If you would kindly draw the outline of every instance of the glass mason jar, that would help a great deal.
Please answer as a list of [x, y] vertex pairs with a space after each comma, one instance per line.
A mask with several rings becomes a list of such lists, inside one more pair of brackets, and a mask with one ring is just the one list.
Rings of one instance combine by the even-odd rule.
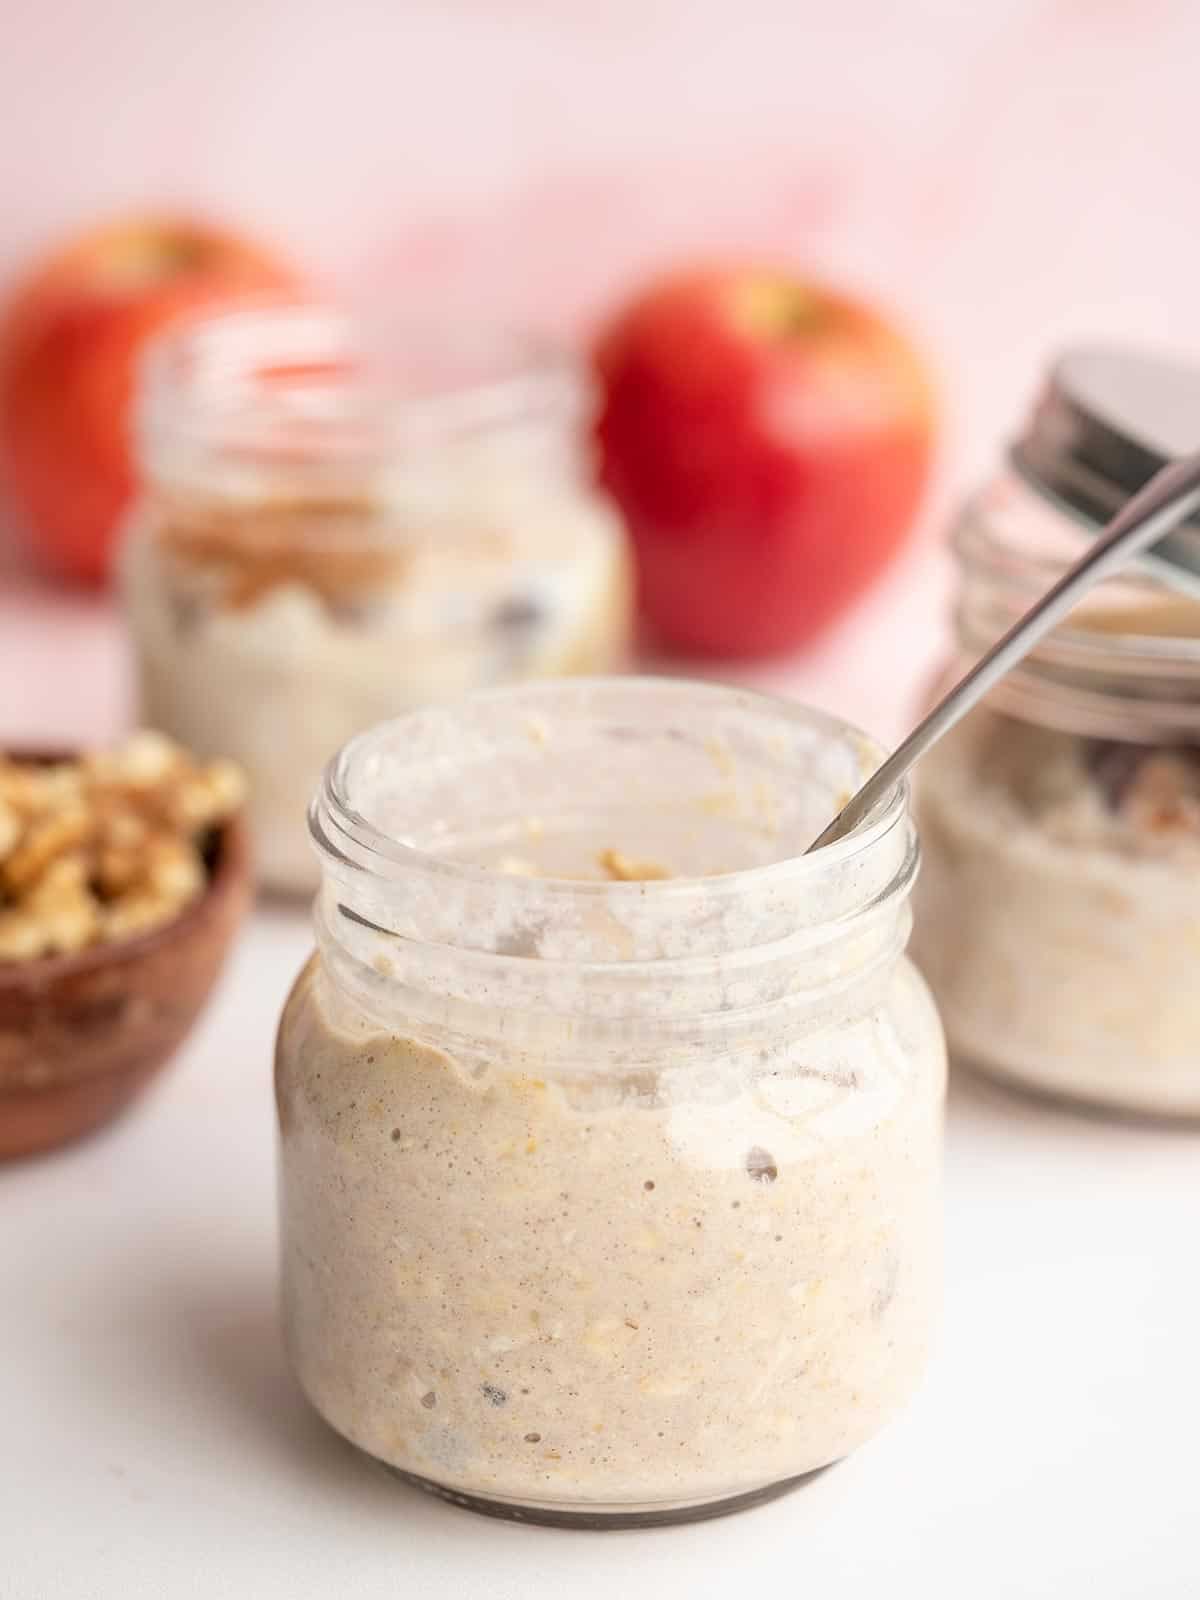
[[741, 691], [668, 680], [617, 678], [516, 687], [417, 712], [359, 736], [331, 764], [309, 814], [324, 879], [316, 903], [316, 951], [285, 1005], [277, 1047], [285, 1330], [293, 1364], [312, 1405], [338, 1432], [402, 1476], [458, 1503], [519, 1519], [613, 1527], [711, 1516], [780, 1492], [862, 1444], [904, 1403], [923, 1369], [940, 1289], [940, 1137], [945, 1051], [927, 989], [903, 955], [917, 848], [903, 790], [846, 840], [809, 858], [800, 853], [881, 753], [852, 730], [816, 713]]
[[[1200, 996], [1195, 977], [1200, 948], [1200, 603], [1172, 593], [1157, 577], [1136, 573], [1103, 585], [922, 762], [916, 789], [924, 866], [915, 898], [914, 954], [937, 998], [953, 1055], [1016, 1084], [1101, 1107], [1168, 1116], [1200, 1116]], [[1081, 552], [1080, 522], [1024, 475], [1005, 471], [969, 503], [957, 527], [959, 652], [949, 675], [956, 678]]]
[[581, 370], [554, 351], [495, 341], [380, 341], [378, 350], [344, 316], [295, 305], [220, 315], [188, 324], [152, 351], [144, 371], [137, 438], [144, 491], [127, 539], [122, 585], [137, 658], [143, 717], [201, 753], [236, 757], [252, 779], [251, 817], [263, 881], [284, 891], [313, 888], [317, 878], [303, 823], [307, 800], [328, 758], [356, 731], [417, 705], [506, 680], [621, 666], [631, 616], [625, 554], [616, 516], [589, 485], [585, 389]]

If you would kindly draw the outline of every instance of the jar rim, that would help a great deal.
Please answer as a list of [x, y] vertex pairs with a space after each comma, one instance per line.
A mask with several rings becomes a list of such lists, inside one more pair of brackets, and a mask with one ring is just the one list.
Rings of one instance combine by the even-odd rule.
[[[314, 918], [323, 960], [365, 1011], [463, 1032], [612, 1048], [627, 1056], [662, 1040], [742, 1039], [868, 989], [903, 949], [908, 927], [907, 898], [919, 861], [906, 784], [900, 784], [846, 837], [810, 855], [803, 853], [839, 804], [884, 758], [879, 744], [835, 717], [771, 695], [694, 679], [630, 676], [528, 681], [422, 709], [357, 736], [331, 762], [309, 810], [310, 833], [323, 869]], [[655, 840], [691, 865], [737, 854], [732, 870], [625, 881], [504, 871], [497, 854], [520, 836], [546, 863], [596, 861], [595, 847], [614, 843], [639, 853]], [[552, 801], [535, 834], [522, 833], [526, 796]], [[763, 794], [781, 781], [787, 792], [771, 826], [761, 826]], [[356, 783], [378, 802], [382, 818], [355, 795]], [[415, 819], [408, 840], [395, 817]], [[705, 783], [714, 769], [724, 774], [715, 791]], [[605, 836], [624, 826], [629, 838]]]
[[[1105, 580], [990, 692], [989, 701], [997, 710], [1068, 733], [1146, 744], [1196, 741], [1200, 733], [1200, 606], [1143, 560], [1127, 572]], [[954, 612], [958, 637], [968, 659], [977, 659], [1077, 560], [1085, 545], [1070, 538], [1069, 526], [1080, 520], [1024, 479], [1001, 478], [967, 499], [955, 525], [952, 546], [963, 577]]]
[[139, 365], [137, 427], [148, 454], [163, 437], [192, 446], [220, 444], [235, 425], [239, 446], [268, 445], [288, 430], [323, 429], [321, 444], [360, 459], [419, 449], [435, 438], [472, 436], [505, 424], [571, 423], [590, 400], [585, 372], [567, 347], [531, 333], [466, 326], [448, 332], [396, 318], [376, 323], [327, 303], [274, 297], [230, 308], [201, 310], [179, 321], [150, 342]]
[[[981, 577], [1020, 598], [1022, 610], [1061, 577], [1084, 551], [1082, 541], [1077, 550], [1054, 553], [1039, 552], [1006, 535], [985, 507], [986, 490], [968, 497], [956, 521], [951, 546], [960, 566], [970, 575]], [[1064, 652], [1081, 661], [1102, 659], [1111, 671], [1113, 660], [1155, 663], [1179, 662], [1200, 667], [1200, 632], [1194, 635], [1114, 630], [1073, 626], [1069, 618], [1055, 628], [1039, 652]], [[1092, 594], [1096, 601], [1120, 588], [1136, 591], [1170, 604], [1172, 596], [1153, 570], [1143, 566], [1102, 582]], [[1051, 511], [1058, 511], [1083, 529], [1089, 525], [1069, 512], [1065, 505], [1042, 494], [1025, 479], [1022, 485]], [[1099, 605], [1085, 603], [1085, 614], [1098, 612]], [[1113, 613], [1135, 609], [1127, 605], [1112, 607]], [[1200, 603], [1183, 600], [1179, 603], [1194, 604], [1200, 620]]]
[[[308, 814], [310, 836], [321, 859], [339, 858], [360, 869], [367, 859], [421, 873], [433, 880], [481, 885], [498, 881], [535, 884], [539, 898], [651, 897], [662, 903], [701, 892], [743, 895], [761, 884], [815, 877], [865, 851], [895, 825], [908, 810], [908, 781], [902, 780], [862, 820], [838, 840], [816, 852], [794, 854], [769, 863], [718, 873], [632, 881], [592, 881], [566, 877], [508, 878], [494, 868], [411, 846], [379, 829], [349, 801], [346, 790], [347, 771], [384, 729], [399, 730], [431, 711], [425, 707], [364, 731], [349, 741], [329, 760]], [[823, 732], [856, 750], [864, 765], [864, 780], [884, 758], [886, 750], [860, 728], [829, 713], [766, 692], [677, 676], [631, 676], [585, 677], [503, 685], [475, 693], [453, 705], [434, 708], [438, 714], [454, 715], [455, 705], [500, 706], [514, 702], [554, 705], [591, 689], [618, 686], [632, 696], [652, 696], [668, 688], [771, 713], [793, 727]], [[343, 845], [354, 848], [354, 858], [343, 854]]]

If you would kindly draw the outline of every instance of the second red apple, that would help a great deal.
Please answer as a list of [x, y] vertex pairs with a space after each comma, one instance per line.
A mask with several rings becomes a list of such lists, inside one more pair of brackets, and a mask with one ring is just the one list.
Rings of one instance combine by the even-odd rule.
[[692, 272], [663, 281], [637, 300], [603, 333], [594, 355], [602, 391], [598, 429], [602, 479], [623, 509], [635, 545], [642, 611], [663, 643], [688, 652], [728, 658], [765, 657], [803, 644], [838, 617], [869, 585], [905, 540], [930, 473], [934, 428], [932, 390], [924, 363], [903, 334], [873, 310], [845, 296], [768, 271], [735, 268]]

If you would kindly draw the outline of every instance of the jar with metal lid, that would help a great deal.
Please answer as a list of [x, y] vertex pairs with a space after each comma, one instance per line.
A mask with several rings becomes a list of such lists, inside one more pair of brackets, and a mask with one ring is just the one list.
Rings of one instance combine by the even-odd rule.
[[881, 756], [868, 740], [829, 718], [754, 694], [695, 683], [630, 678], [519, 686], [413, 714], [356, 738], [332, 764], [310, 814], [323, 880], [315, 911], [317, 951], [286, 1003], [277, 1048], [285, 1328], [292, 1362], [311, 1403], [337, 1431], [398, 1473], [459, 1503], [521, 1519], [615, 1527], [714, 1515], [786, 1490], [869, 1439], [910, 1395], [924, 1365], [940, 1292], [940, 1138], [945, 1049], [928, 991], [904, 956], [917, 847], [902, 788], [839, 844], [807, 856], [804, 847]]
[[615, 668], [625, 656], [630, 614], [625, 552], [616, 516], [590, 485], [584, 375], [562, 352], [514, 341], [407, 334], [372, 341], [344, 316], [294, 305], [226, 314], [187, 324], [153, 349], [144, 371], [137, 444], [144, 489], [127, 542], [122, 585], [136, 653], [143, 717], [200, 752], [234, 756], [252, 780], [250, 812], [262, 876], [272, 888], [310, 889], [317, 879], [303, 828], [307, 799], [329, 755], [360, 729], [416, 705], [510, 679]]
[[[1200, 1117], [1200, 792], [1200, 534], [1185, 525], [1122, 578], [1101, 587], [926, 758], [918, 775], [917, 809], [924, 846], [924, 869], [915, 900], [914, 952], [938, 1000], [953, 1055], [1020, 1086], [1110, 1109], [1175, 1117]], [[1079, 556], [1084, 539], [1162, 464], [1200, 439], [1200, 372], [1126, 352], [1084, 351], [1061, 360], [1007, 469], [969, 501], [958, 524], [957, 677]]]

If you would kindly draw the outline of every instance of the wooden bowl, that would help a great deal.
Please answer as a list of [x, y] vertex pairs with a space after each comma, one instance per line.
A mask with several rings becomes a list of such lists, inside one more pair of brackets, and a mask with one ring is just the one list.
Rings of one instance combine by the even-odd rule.
[[215, 831], [207, 887], [175, 920], [138, 936], [89, 947], [76, 954], [0, 963], [0, 1159], [25, 1156], [54, 1147], [96, 1129], [123, 1109], [167, 1063], [193, 1026], [215, 982], [250, 899], [251, 875], [245, 824], [236, 817]]

